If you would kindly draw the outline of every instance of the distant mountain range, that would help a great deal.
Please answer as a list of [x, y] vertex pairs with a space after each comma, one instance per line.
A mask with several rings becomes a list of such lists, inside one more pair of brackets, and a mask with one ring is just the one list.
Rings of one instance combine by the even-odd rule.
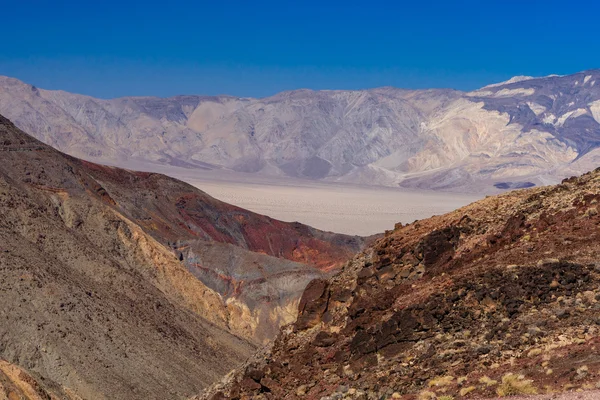
[[518, 77], [471, 92], [451, 90], [403, 90], [390, 87], [356, 91], [326, 91], [296, 90], [261, 99], [225, 96], [131, 97], [106, 100], [59, 91], [42, 90], [12, 78], [0, 77], [0, 112], [40, 140], [72, 155], [89, 160], [124, 165], [135, 160], [194, 168], [222, 168], [265, 175], [296, 177], [327, 181], [446, 190], [486, 191], [553, 183], [565, 177], [594, 168], [600, 161], [600, 70], [591, 70], [567, 76]]

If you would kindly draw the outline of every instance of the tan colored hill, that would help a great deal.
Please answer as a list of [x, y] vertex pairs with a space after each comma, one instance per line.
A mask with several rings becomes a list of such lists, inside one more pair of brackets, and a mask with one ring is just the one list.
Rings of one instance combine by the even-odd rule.
[[[322, 232], [300, 224], [283, 223], [221, 202], [186, 184], [158, 174], [141, 173], [100, 166], [62, 154], [20, 131], [8, 120], [0, 116], [0, 359], [26, 371], [40, 387], [59, 398], [108, 399], [152, 399], [181, 398], [198, 392], [244, 360], [264, 340], [277, 331], [279, 324], [294, 320], [296, 305], [307, 281], [337, 267], [363, 244], [360, 238]], [[10, 377], [1, 381], [7, 396], [29, 390]]]
[[444, 399], [495, 398], [515, 395], [566, 393], [561, 399], [593, 398], [600, 378], [600, 213], [600, 169], [554, 186], [516, 191], [485, 199], [444, 215], [397, 227], [347, 264], [342, 272], [328, 280], [318, 279], [309, 284], [300, 303], [298, 322], [282, 329], [271, 351], [261, 354], [200, 397], [214, 399]]

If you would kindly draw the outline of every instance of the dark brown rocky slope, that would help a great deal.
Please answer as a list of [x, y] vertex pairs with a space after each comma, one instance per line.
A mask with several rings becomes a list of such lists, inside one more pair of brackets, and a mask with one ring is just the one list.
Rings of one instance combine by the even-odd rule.
[[321, 232], [302, 225], [282, 223], [220, 202], [190, 186], [162, 175], [128, 171], [94, 165], [65, 155], [28, 136], [0, 116], [0, 398], [147, 399], [181, 398], [196, 393], [245, 359], [279, 324], [290, 320], [305, 284], [324, 270], [334, 269], [361, 245], [361, 239]]
[[570, 392], [597, 388], [600, 381], [600, 218], [598, 211], [600, 196], [600, 169], [556, 186], [516, 191], [485, 199], [451, 213], [398, 227], [347, 264], [342, 272], [329, 280], [314, 280], [306, 289], [299, 307], [300, 314], [296, 323], [283, 328], [271, 351], [259, 356], [200, 397], [215, 399], [445, 399], [491, 398], [521, 394]]

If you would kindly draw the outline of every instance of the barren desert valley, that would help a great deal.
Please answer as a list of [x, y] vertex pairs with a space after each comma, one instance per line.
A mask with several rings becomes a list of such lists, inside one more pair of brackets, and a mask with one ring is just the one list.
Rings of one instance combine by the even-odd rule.
[[367, 236], [377, 234], [392, 229], [397, 222], [408, 223], [420, 219], [448, 212], [482, 198], [485, 194], [475, 193], [441, 192], [430, 190], [400, 188], [342, 183], [328, 183], [291, 177], [263, 177], [252, 174], [227, 171], [206, 171], [151, 164], [126, 163], [128, 168], [163, 173], [184, 181], [220, 200], [252, 211], [285, 221], [292, 222], [297, 221], [323, 230], [355, 235]]
[[170, 399], [443, 400], [513, 398], [518, 399], [597, 399], [600, 385], [600, 69], [562, 76], [518, 77], [473, 91], [380, 89], [333, 91], [294, 90], [265, 98], [222, 96], [128, 97], [107, 100], [37, 87], [13, 78], [0, 77], [0, 400], [157, 400]]

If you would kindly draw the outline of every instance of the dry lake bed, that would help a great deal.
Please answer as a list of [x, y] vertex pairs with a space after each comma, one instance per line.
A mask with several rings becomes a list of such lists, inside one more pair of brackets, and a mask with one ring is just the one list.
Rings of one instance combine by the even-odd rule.
[[222, 182], [201, 181], [191, 180], [192, 184], [216, 198], [241, 207], [285, 221], [297, 221], [324, 230], [357, 235], [368, 235], [382, 232], [393, 227], [396, 222], [405, 223], [443, 213], [453, 210], [478, 199], [480, 197], [445, 193], [405, 191], [399, 189], [350, 186], [331, 184], [276, 185], [260, 183]]
[[136, 164], [127, 166], [136, 169], [163, 173], [189, 183], [218, 199], [258, 213], [289, 222], [297, 221], [322, 230], [358, 235], [369, 235], [382, 232], [393, 228], [396, 222], [406, 223], [451, 211], [484, 197], [480, 195], [427, 191], [419, 191], [396, 188], [326, 183], [283, 177], [264, 177], [251, 174], [233, 173], [229, 171], [206, 171], [147, 164]]

